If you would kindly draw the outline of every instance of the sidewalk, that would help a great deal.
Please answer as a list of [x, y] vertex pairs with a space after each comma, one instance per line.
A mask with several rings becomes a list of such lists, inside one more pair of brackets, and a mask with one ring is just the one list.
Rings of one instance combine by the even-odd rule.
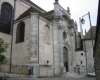
[[0, 76], [6, 76], [6, 75], [10, 77], [10, 78], [23, 77], [32, 77], [32, 76], [19, 74], [14, 74], [10, 73], [12, 74], [8, 73], [0, 73]]
[[[66, 72], [68, 73], [63, 74], [62, 76], [56, 77], [37, 77], [40, 78], [69, 78], [67, 77], [72, 78], [82, 78], [86, 77], [75, 73]], [[26, 77], [29, 78], [35, 78], [35, 77], [31, 75], [26, 75], [18, 74], [14, 74], [10, 73], [12, 74], [8, 73], [0, 73], [0, 76], [6, 76], [6, 75], [10, 77], [11, 78]]]

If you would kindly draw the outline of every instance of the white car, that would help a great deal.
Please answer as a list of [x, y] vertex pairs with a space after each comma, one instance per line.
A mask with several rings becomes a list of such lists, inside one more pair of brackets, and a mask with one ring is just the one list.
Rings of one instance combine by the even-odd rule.
[[87, 73], [87, 76], [91, 77], [89, 76], [95, 76], [95, 72], [91, 73]]

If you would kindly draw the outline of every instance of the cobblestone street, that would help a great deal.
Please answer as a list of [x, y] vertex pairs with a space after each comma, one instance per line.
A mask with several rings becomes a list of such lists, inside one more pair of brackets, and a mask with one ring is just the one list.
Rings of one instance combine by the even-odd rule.
[[50, 79], [55, 80], [96, 80], [95, 77], [90, 77], [78, 78], [72, 78], [69, 77], [65, 78], [11, 78], [7, 80], [52, 80]]

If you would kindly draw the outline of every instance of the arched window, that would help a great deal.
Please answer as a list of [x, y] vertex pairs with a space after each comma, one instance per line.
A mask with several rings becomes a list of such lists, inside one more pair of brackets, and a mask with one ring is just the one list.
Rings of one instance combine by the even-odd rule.
[[20, 22], [18, 25], [16, 33], [16, 43], [24, 42], [24, 36], [25, 30], [25, 26], [24, 22]]
[[67, 36], [65, 31], [64, 33], [63, 31], [63, 39], [65, 40]]
[[5, 33], [10, 34], [11, 27], [12, 13], [13, 9], [12, 5], [6, 2], [5, 2], [1, 5], [1, 9], [0, 22], [0, 32], [1, 32]]
[[45, 33], [46, 37], [45, 35], [46, 42], [49, 42], [50, 40], [50, 28], [47, 24], [46, 26], [45, 29]]
[[68, 51], [66, 47], [63, 47], [63, 57], [64, 67], [66, 68], [66, 72], [68, 72]]

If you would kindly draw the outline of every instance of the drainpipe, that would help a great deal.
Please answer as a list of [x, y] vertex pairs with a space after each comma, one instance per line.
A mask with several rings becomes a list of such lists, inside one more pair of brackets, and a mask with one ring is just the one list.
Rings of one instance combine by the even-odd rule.
[[[39, 20], [40, 16], [38, 14], [38, 65], [39, 63]], [[39, 67], [39, 77], [40, 75], [40, 65]]]
[[53, 74], [55, 77], [55, 64], [54, 61], [55, 63], [54, 58], [54, 35], [53, 30], [54, 32], [53, 27], [53, 20], [52, 23], [52, 35], [53, 47], [53, 66], [54, 64], [53, 69]]
[[86, 63], [86, 75], [87, 73], [87, 57], [86, 48], [86, 44], [84, 39], [84, 49], [85, 53]]
[[13, 41], [13, 23], [15, 15], [15, 12], [16, 0], [14, 0], [14, 7], [12, 11], [12, 15], [11, 28], [11, 44], [10, 57], [10, 64], [9, 73], [11, 73], [11, 69], [12, 61], [12, 53]]
[[39, 20], [40, 16], [38, 14], [38, 64], [39, 62]]

